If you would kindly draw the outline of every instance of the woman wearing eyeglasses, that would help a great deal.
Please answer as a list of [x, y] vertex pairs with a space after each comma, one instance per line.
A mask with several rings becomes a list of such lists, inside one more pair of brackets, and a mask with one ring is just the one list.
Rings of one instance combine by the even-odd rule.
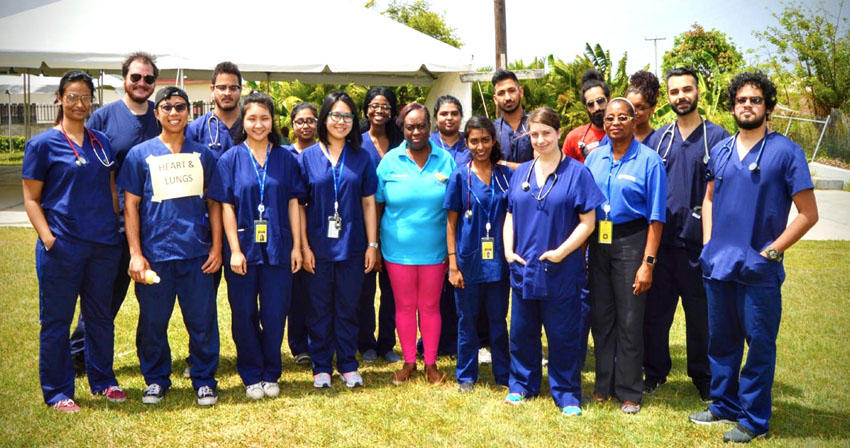
[[396, 324], [404, 358], [404, 367], [393, 375], [392, 383], [399, 385], [408, 381], [416, 370], [416, 351], [417, 317], [423, 341], [426, 379], [433, 384], [442, 382], [446, 376], [437, 369], [436, 360], [441, 327], [440, 308], [440, 296], [446, 272], [446, 211], [443, 206], [447, 182], [456, 165], [450, 154], [429, 141], [430, 118], [427, 108], [418, 103], [410, 103], [401, 110], [398, 121], [404, 132], [405, 142], [389, 152], [377, 168], [378, 186], [376, 197], [379, 207], [381, 248], [396, 303]]
[[[379, 355], [388, 362], [397, 362], [402, 360], [393, 349], [396, 343], [395, 328], [395, 303], [389, 278], [384, 267], [384, 262], [379, 262], [374, 271], [366, 274], [358, 306], [358, 331], [357, 346], [365, 362], [375, 361]], [[370, 155], [374, 168], [377, 168], [385, 154], [403, 142], [404, 137], [396, 122], [397, 116], [397, 100], [393, 91], [385, 87], [372, 87], [365, 96], [363, 107], [366, 118], [361, 126], [362, 136], [361, 148]], [[377, 321], [377, 339], [375, 335], [376, 323], [375, 308], [376, 282], [380, 288], [380, 302]]]
[[591, 324], [596, 362], [596, 378], [593, 397], [599, 403], [613, 396], [621, 401], [621, 410], [630, 415], [640, 411], [643, 388], [642, 370], [643, 354], [643, 321], [646, 293], [652, 283], [652, 273], [666, 215], [666, 174], [660, 155], [638, 142], [634, 135], [635, 107], [626, 99], [621, 97], [610, 100], [605, 112], [604, 127], [611, 144], [603, 146], [589, 155], [585, 163], [593, 174], [596, 184], [605, 196], [605, 202], [596, 210], [597, 220], [596, 232], [590, 238], [589, 256]]
[[580, 344], [580, 292], [585, 283], [583, 257], [580, 248], [594, 229], [595, 210], [604, 200], [589, 171], [579, 162], [563, 154], [558, 147], [560, 117], [552, 108], [544, 107], [531, 112], [528, 119], [531, 142], [538, 157], [519, 166], [513, 176], [508, 195], [508, 206], [503, 231], [505, 257], [509, 264], [512, 293], [510, 332], [511, 363], [508, 394], [505, 400], [508, 404], [518, 405], [539, 394], [542, 374], [541, 329], [545, 329], [549, 348], [548, 376], [551, 396], [566, 417], [581, 415]]
[[[292, 284], [291, 305], [287, 314], [288, 336], [288, 344], [295, 363], [300, 365], [311, 363], [308, 344], [307, 314], [310, 306], [309, 289], [309, 281], [310, 275], [306, 270], [302, 269], [293, 274]], [[302, 102], [295, 106], [290, 113], [291, 124], [296, 138], [292, 144], [285, 146], [296, 158], [307, 148], [315, 144], [318, 119], [318, 112], [313, 104]]]
[[304, 196], [304, 188], [296, 158], [280, 144], [280, 136], [277, 131], [273, 100], [266, 94], [253, 92], [244, 98], [240, 113], [242, 133], [234, 145], [219, 158], [209, 192], [209, 198], [221, 202], [223, 225], [228, 244], [225, 248], [227, 290], [232, 316], [232, 334], [237, 353], [236, 368], [246, 388], [246, 395], [253, 400], [278, 396], [281, 371], [281, 346], [284, 330], [284, 321], [290, 302], [292, 274], [301, 268], [299, 197]]
[[634, 135], [637, 140], [642, 143], [647, 142], [650, 137], [655, 131], [651, 126], [650, 120], [655, 111], [660, 86], [658, 78], [651, 72], [645, 70], [641, 70], [631, 75], [630, 80], [630, 84], [626, 93], [626, 98], [631, 102], [635, 109], [634, 128]]
[[26, 146], [22, 169], [24, 205], [29, 219], [38, 234], [35, 253], [39, 287], [39, 318], [41, 325], [39, 337], [39, 375], [45, 403], [62, 412], [76, 412], [80, 409], [74, 401], [74, 370], [70, 356], [69, 331], [78, 295], [87, 328], [85, 336], [86, 352], [86, 372], [92, 394], [105, 395], [108, 401], [119, 402], [126, 400], [126, 395], [119, 387], [113, 371], [114, 328], [111, 311], [111, 294], [120, 256], [116, 195], [114, 181], [115, 159], [106, 134], [86, 128], [84, 124], [90, 110], [94, 89], [92, 78], [81, 71], [69, 71], [61, 78], [56, 97], [61, 104], [54, 127], [32, 138]]
[[300, 157], [301, 173], [307, 184], [306, 204], [303, 208], [306, 218], [302, 231], [307, 237], [303, 246], [305, 269], [313, 274], [309, 286], [311, 303], [308, 320], [310, 356], [313, 364], [314, 388], [330, 387], [334, 353], [336, 356], [336, 367], [345, 386], [351, 388], [363, 385], [356, 358], [357, 306], [365, 274], [375, 269], [378, 259], [377, 221], [375, 199], [377, 181], [370, 157], [360, 146], [360, 131], [355, 127], [356, 107], [349, 95], [342, 91], [336, 90], [327, 95], [319, 112], [318, 133], [319, 142], [305, 150]]

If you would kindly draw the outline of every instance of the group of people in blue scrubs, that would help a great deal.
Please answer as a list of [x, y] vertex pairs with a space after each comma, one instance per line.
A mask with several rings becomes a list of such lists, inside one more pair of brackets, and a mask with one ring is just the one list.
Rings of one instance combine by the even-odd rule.
[[[437, 130], [431, 134], [431, 113], [417, 102], [400, 109], [393, 91], [377, 86], [367, 92], [360, 126], [356, 104], [346, 92], [331, 91], [319, 109], [304, 102], [290, 112], [296, 142], [283, 147], [273, 100], [258, 91], [241, 97], [241, 74], [231, 62], [217, 65], [210, 88], [217, 108], [189, 124], [189, 97], [179, 87], [163, 87], [150, 102], [157, 71], [152, 56], [135, 52], [124, 66], [128, 99], [102, 108], [87, 121], [94, 91], [92, 78], [78, 70], [65, 73], [56, 96], [61, 105], [55, 127], [28, 141], [22, 174], [26, 210], [39, 237], [36, 247], [41, 322], [39, 370], [45, 402], [60, 411], [75, 412], [72, 349], [68, 335], [78, 295], [82, 312], [76, 335], [84, 340], [85, 367], [91, 391], [117, 403], [127, 399], [112, 370], [114, 319], [130, 278], [139, 301], [137, 349], [145, 384], [143, 403], [160, 403], [171, 385], [171, 355], [166, 332], [175, 300], [179, 300], [189, 337], [188, 372], [200, 406], [216, 404], [219, 345], [216, 293], [222, 271], [226, 280], [239, 373], [250, 399], [278, 396], [284, 326], [289, 316], [290, 349], [298, 362], [310, 362], [315, 388], [331, 387], [334, 369], [346, 388], [364, 386], [357, 359], [401, 361], [394, 351], [396, 327], [405, 364], [392, 377], [397, 386], [408, 382], [416, 372], [416, 335], [421, 332], [427, 381], [439, 385], [447, 376], [435, 366], [441, 340], [450, 340], [457, 357], [455, 374], [460, 392], [471, 392], [479, 379], [479, 348], [490, 346], [494, 382], [509, 388], [505, 401], [516, 406], [540, 394], [544, 362], [540, 331], [547, 331], [549, 392], [564, 416], [582, 415], [581, 377], [588, 325], [593, 335], [596, 365], [593, 402], [617, 397], [624, 413], [639, 413], [642, 397], [663, 385], [670, 370], [669, 330], [679, 295], [686, 311], [689, 375], [709, 409], [689, 416], [694, 423], [738, 422], [723, 439], [744, 442], [767, 433], [781, 302], [782, 254], [818, 220], [812, 185], [801, 149], [766, 126], [777, 96], [774, 85], [759, 72], [735, 77], [727, 95], [740, 132], [733, 136], [698, 115], [698, 74], [682, 67], [666, 73], [666, 94], [678, 120], [656, 131], [647, 124], [657, 102], [659, 81], [647, 71], [633, 75], [626, 97], [602, 98], [605, 140], [580, 163], [559, 149], [560, 117], [550, 108], [522, 111], [522, 88], [513, 72], [499, 71], [492, 77], [501, 119], [470, 117], [461, 133], [462, 107], [457, 98], [442, 95], [433, 109]], [[792, 201], [801, 213], [789, 227], [786, 220]], [[743, 372], [739, 374], [744, 340], [751, 346]], [[377, 283], [382, 291], [377, 323], [374, 310]], [[451, 313], [440, 306], [448, 290]]]

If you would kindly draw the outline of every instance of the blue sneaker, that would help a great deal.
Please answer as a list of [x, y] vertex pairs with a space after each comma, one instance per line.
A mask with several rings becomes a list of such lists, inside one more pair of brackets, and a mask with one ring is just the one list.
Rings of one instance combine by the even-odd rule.
[[513, 405], [519, 405], [524, 403], [525, 401], [525, 396], [519, 393], [508, 393], [505, 399], [505, 403]]
[[572, 417], [573, 416], [581, 416], [582, 414], [581, 408], [577, 406], [565, 406], [562, 410], [563, 415]]

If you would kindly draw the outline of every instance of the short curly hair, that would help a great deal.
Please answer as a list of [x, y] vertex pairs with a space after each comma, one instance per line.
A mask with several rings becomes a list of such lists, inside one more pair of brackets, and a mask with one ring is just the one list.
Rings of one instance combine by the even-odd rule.
[[737, 94], [740, 89], [748, 84], [760, 89], [764, 97], [767, 111], [769, 112], [773, 110], [776, 104], [776, 99], [777, 91], [775, 86], [764, 73], [758, 71], [756, 72], [747, 72], [739, 74], [732, 79], [727, 90], [728, 103], [730, 110], [734, 110]]
[[658, 78], [652, 73], [645, 70], [641, 70], [631, 75], [629, 88], [628, 88], [626, 93], [636, 93], [642, 95], [646, 102], [652, 107], [656, 106], [659, 93], [660, 85]]

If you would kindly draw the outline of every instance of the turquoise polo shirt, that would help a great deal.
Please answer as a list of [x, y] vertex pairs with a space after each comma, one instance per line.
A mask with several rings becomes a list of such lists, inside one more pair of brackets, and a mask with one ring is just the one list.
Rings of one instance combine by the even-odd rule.
[[447, 256], [446, 235], [446, 210], [442, 207], [449, 177], [457, 165], [448, 152], [430, 143], [431, 153], [422, 169], [407, 155], [406, 142], [403, 143], [386, 154], [377, 167], [378, 185], [376, 201], [384, 204], [380, 235], [382, 255], [389, 262], [406, 265], [429, 265], [442, 263]]

